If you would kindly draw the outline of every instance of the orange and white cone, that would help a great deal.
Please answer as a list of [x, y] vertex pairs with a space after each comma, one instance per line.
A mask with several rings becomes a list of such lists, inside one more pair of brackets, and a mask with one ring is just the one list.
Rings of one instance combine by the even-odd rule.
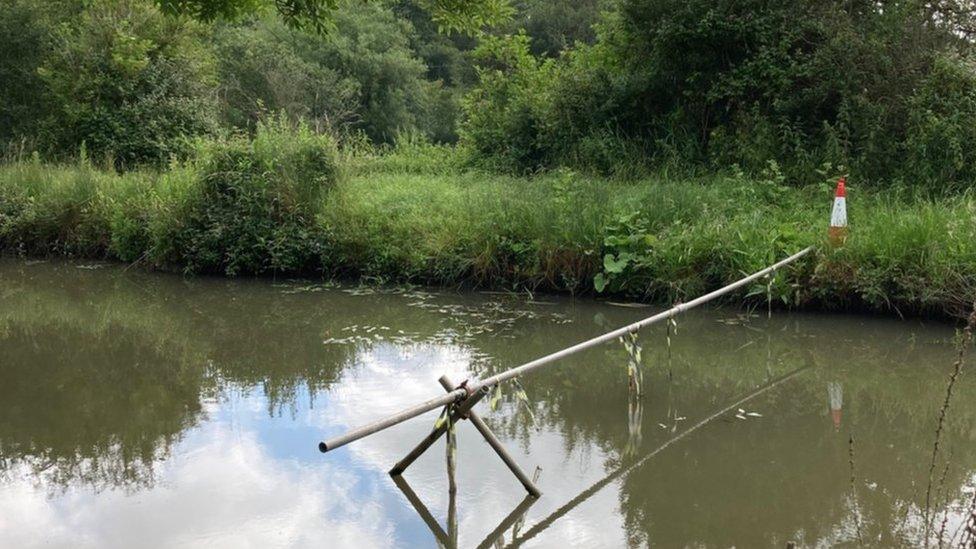
[[842, 246], [846, 240], [848, 232], [847, 224], [846, 201], [846, 178], [842, 176], [839, 179], [837, 184], [831, 217], [831, 221], [828, 235], [831, 243], [835, 246]]

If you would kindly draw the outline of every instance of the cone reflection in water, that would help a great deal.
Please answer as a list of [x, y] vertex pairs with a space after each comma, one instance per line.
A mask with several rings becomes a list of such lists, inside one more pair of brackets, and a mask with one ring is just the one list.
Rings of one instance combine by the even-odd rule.
[[843, 245], [846, 240], [848, 232], [847, 225], [846, 200], [846, 179], [843, 175], [838, 181], [835, 194], [828, 237], [832, 245], [837, 246]]
[[841, 423], [842, 415], [843, 393], [841, 384], [838, 382], [829, 382], [827, 387], [829, 404], [832, 420], [835, 430], [839, 430]]

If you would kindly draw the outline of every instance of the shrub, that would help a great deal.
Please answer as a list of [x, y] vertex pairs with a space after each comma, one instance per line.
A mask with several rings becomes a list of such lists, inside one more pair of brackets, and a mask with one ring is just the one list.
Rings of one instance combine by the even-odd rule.
[[955, 57], [940, 57], [936, 62], [933, 71], [924, 81], [910, 101], [910, 117], [906, 143], [907, 157], [905, 179], [910, 180], [922, 179], [928, 186], [951, 190], [954, 182], [976, 182], [976, 160], [973, 156], [976, 149], [976, 63]]
[[52, 110], [40, 128], [40, 140], [52, 153], [73, 154], [82, 143], [94, 158], [110, 157], [117, 166], [132, 166], [143, 163], [163, 164], [173, 157], [185, 157], [191, 150], [193, 137], [207, 134], [215, 129], [213, 89], [216, 83], [211, 56], [200, 39], [201, 26], [164, 16], [150, 4], [139, 0], [95, 0], [70, 24], [63, 26], [38, 72], [45, 83]]
[[165, 192], [164, 202], [168, 211], [159, 216], [152, 230], [155, 244], [153, 261], [166, 265], [180, 265], [188, 272], [219, 272], [227, 274], [309, 271], [315, 267], [320, 258], [324, 239], [316, 227], [315, 219], [325, 195], [339, 178], [338, 154], [332, 137], [314, 133], [305, 126], [294, 127], [279, 119], [259, 124], [253, 141], [239, 136], [203, 143], [193, 165], [194, 185], [182, 185], [177, 180]]
[[475, 53], [483, 65], [479, 69], [480, 85], [464, 97], [463, 106], [465, 117], [461, 131], [462, 139], [484, 159], [492, 161], [495, 167], [506, 171], [523, 172], [533, 171], [550, 164], [550, 151], [545, 145], [545, 91], [552, 74], [552, 62], [538, 62], [529, 51], [529, 38], [524, 34], [498, 37], [486, 37]]

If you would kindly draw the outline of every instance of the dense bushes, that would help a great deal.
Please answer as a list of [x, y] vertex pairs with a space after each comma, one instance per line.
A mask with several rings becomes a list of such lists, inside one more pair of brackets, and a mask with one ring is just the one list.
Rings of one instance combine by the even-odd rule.
[[280, 40], [280, 33], [289, 36], [289, 31], [273, 21], [238, 26], [221, 26], [214, 35], [220, 76], [221, 108], [223, 121], [228, 126], [252, 132], [256, 126], [269, 112], [282, 113], [295, 120], [304, 120], [313, 127], [323, 130], [341, 127], [355, 117], [358, 88], [356, 81], [341, 74], [335, 69], [304, 58], [295, 51], [294, 40]]
[[278, 20], [266, 19], [243, 25], [221, 27], [215, 35], [221, 76], [222, 104], [228, 125], [250, 129], [269, 112], [285, 112], [294, 120], [306, 120], [313, 128], [338, 132], [361, 131], [376, 143], [391, 142], [399, 131], [418, 131], [438, 140], [453, 140], [455, 115], [450, 94], [437, 82], [426, 80], [427, 68], [410, 46], [412, 28], [404, 21], [397, 19], [390, 10], [374, 3], [336, 12], [335, 28], [323, 36], [288, 28]]
[[50, 110], [39, 131], [42, 142], [57, 151], [72, 151], [83, 145], [93, 157], [108, 157], [123, 167], [147, 163], [163, 164], [172, 157], [184, 157], [188, 152], [194, 137], [211, 133], [215, 129], [213, 89], [216, 83], [211, 56], [201, 42], [198, 25], [165, 17], [154, 8], [138, 0], [98, 0], [86, 8], [71, 26], [62, 27], [45, 59], [37, 70], [47, 88]]
[[[435, 141], [454, 141], [458, 91], [443, 84], [440, 74], [459, 79], [461, 68], [431, 70], [417, 52], [424, 49], [435, 63], [445, 56], [466, 63], [453, 41], [438, 40], [437, 55], [425, 49], [432, 36], [420, 33], [387, 4], [339, 2], [326, 33], [296, 29], [271, 16], [256, 19], [205, 23], [161, 14], [152, 0], [11, 0], [0, 5], [0, 142], [6, 153], [38, 150], [45, 158], [61, 160], [77, 156], [81, 150], [97, 161], [109, 160], [117, 168], [131, 169], [143, 165], [164, 166], [172, 159], [186, 159], [196, 138], [242, 131], [253, 133], [259, 121], [280, 113], [317, 131], [359, 140], [363, 134], [374, 143], [390, 143], [400, 132], [419, 133]], [[414, 19], [430, 24], [430, 16], [418, 11]]]
[[319, 260], [321, 239], [314, 221], [326, 192], [336, 183], [338, 176], [338, 156], [333, 139], [301, 127], [296, 131], [286, 130], [282, 122], [259, 125], [253, 141], [238, 137], [206, 144], [194, 166], [198, 183], [171, 212], [171, 226], [161, 229], [165, 253], [158, 249], [155, 260], [164, 264], [177, 265], [191, 272], [219, 272], [227, 274], [278, 272], [308, 272]]
[[6, 166], [0, 173], [0, 249], [31, 254], [58, 254], [88, 257], [110, 257], [193, 272], [217, 272], [225, 274], [287, 272], [310, 272], [320, 263], [323, 238], [316, 219], [326, 195], [339, 179], [338, 153], [332, 139], [301, 127], [294, 129], [281, 121], [260, 124], [253, 140], [238, 136], [198, 144], [193, 160], [163, 173], [133, 171], [119, 175], [94, 168], [86, 162], [74, 167], [46, 166], [34, 160]]
[[[566, 165], [581, 170], [632, 177], [664, 168], [699, 174], [740, 170], [757, 175], [773, 160], [791, 182], [811, 183], [824, 173], [851, 173], [854, 180], [886, 185], [899, 182], [935, 189], [968, 187], [976, 176], [976, 56], [973, 44], [976, 9], [965, 3], [725, 0], [587, 0], [569, 7], [533, 0], [464, 4], [407, 0], [385, 3], [336, 2], [325, 33], [301, 30], [266, 12], [262, 18], [200, 23], [162, 15], [151, 0], [9, 0], [0, 11], [0, 141], [35, 147], [47, 156], [74, 156], [83, 146], [92, 158], [110, 157], [116, 166], [159, 165], [188, 154], [194, 137], [237, 131], [253, 132], [259, 121], [278, 113], [344, 140], [391, 144], [399, 134], [418, 135], [435, 142], [453, 142], [460, 133], [471, 159], [484, 168], [524, 173]], [[446, 36], [437, 29], [482, 29], [509, 11], [515, 13], [500, 35]]]
[[480, 84], [464, 98], [465, 121], [462, 130], [462, 137], [482, 158], [503, 168], [512, 167], [529, 170], [549, 164], [553, 142], [547, 139], [545, 130], [547, 99], [547, 83], [554, 77], [553, 63], [539, 61], [529, 53], [529, 39], [524, 33], [510, 37], [485, 39], [476, 52], [484, 65], [479, 71]]
[[909, 131], [905, 145], [907, 179], [911, 179], [912, 174], [922, 174], [925, 178], [933, 180], [935, 184], [956, 187], [976, 181], [976, 97], [976, 62], [956, 57], [938, 57], [935, 62], [932, 72], [921, 84], [909, 103]]
[[[774, 159], [792, 180], [813, 181], [824, 164], [874, 182], [901, 179], [941, 185], [947, 177], [970, 184], [972, 176], [962, 167], [974, 165], [976, 149], [968, 146], [976, 120], [972, 47], [964, 31], [935, 6], [908, 2], [819, 2], [627, 0], [602, 20], [595, 45], [578, 47], [554, 62], [541, 63], [531, 58], [523, 35], [508, 37], [508, 46], [486, 43], [481, 85], [466, 102], [465, 137], [475, 149], [510, 169], [525, 171], [566, 163], [604, 170], [639, 159], [724, 169], [735, 164], [756, 173]], [[934, 139], [952, 144], [947, 152], [926, 144]], [[974, 9], [952, 15], [974, 17]]]
[[0, 144], [16, 143], [22, 139], [34, 137], [37, 131], [37, 123], [45, 114], [44, 85], [36, 71], [53, 39], [53, 28], [62, 12], [68, 9], [67, 2], [38, 3], [32, 0], [6, 0], [0, 3]]

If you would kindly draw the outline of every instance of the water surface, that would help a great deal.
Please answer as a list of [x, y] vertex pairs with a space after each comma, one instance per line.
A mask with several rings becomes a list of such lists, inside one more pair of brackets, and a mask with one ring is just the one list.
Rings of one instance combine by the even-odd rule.
[[[639, 402], [627, 399], [627, 353], [621, 345], [604, 345], [523, 379], [528, 404], [507, 384], [494, 412], [485, 402], [478, 408], [524, 469], [537, 476], [544, 497], [533, 502], [469, 424], [458, 425], [458, 497], [448, 497], [444, 444], [439, 443], [408, 470], [400, 487], [385, 473], [433, 426], [437, 411], [323, 456], [316, 448], [318, 441], [438, 394], [441, 373], [458, 380], [489, 375], [650, 314], [654, 310], [525, 295], [438, 292], [409, 288], [369, 288], [299, 281], [187, 279], [106, 265], [0, 259], [0, 547], [431, 547], [456, 539], [458, 545], [549, 547], [783, 547], [791, 539], [801, 546], [910, 545], [919, 541], [936, 420], [954, 358], [952, 328], [939, 324], [874, 318], [713, 309], [683, 315], [669, 341], [664, 324], [641, 333], [645, 394]], [[942, 437], [949, 466], [940, 458], [930, 496], [932, 509], [947, 510], [946, 538], [956, 532], [976, 487], [976, 402], [972, 377], [962, 377]]]

